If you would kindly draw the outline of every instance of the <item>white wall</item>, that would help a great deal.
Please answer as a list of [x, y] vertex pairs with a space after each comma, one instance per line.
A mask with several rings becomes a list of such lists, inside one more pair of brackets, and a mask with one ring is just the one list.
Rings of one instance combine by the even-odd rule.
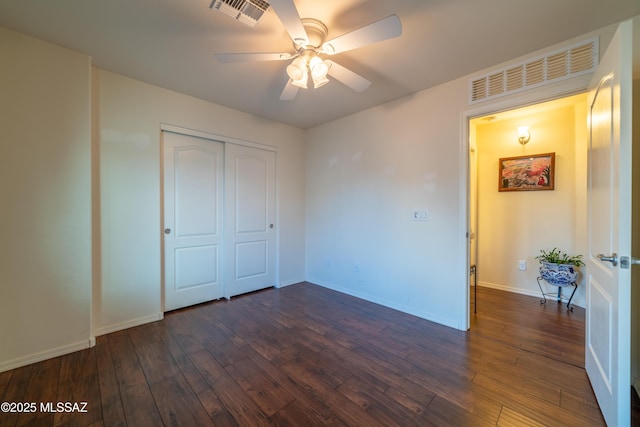
[[94, 330], [97, 335], [161, 318], [161, 204], [160, 127], [162, 123], [277, 147], [277, 189], [279, 200], [279, 283], [286, 285], [305, 280], [304, 263], [304, 147], [302, 130], [279, 124], [105, 71], [97, 69], [94, 73], [99, 82], [94, 98], [98, 112], [100, 167], [100, 203], [99, 216], [101, 243], [99, 247], [101, 273], [94, 288]]
[[[460, 112], [466, 105], [466, 79], [455, 81], [336, 121], [308, 131], [306, 157], [307, 179], [307, 274], [310, 281], [452, 326], [467, 328], [459, 323], [465, 309], [461, 302], [466, 282], [466, 260], [460, 253], [466, 249], [465, 228], [461, 228], [459, 216], [461, 210], [460, 181], [464, 175], [460, 160]], [[413, 209], [428, 209], [429, 222], [412, 221]], [[361, 272], [354, 272], [357, 263]]]
[[86, 56], [0, 28], [0, 94], [0, 127], [3, 133], [0, 149], [0, 192], [2, 199], [0, 219], [3, 229], [0, 241], [0, 371], [90, 346], [91, 268], [91, 201], [90, 74], [90, 59]]
[[[541, 249], [548, 250], [556, 247], [572, 255], [581, 254], [586, 258], [586, 155], [587, 151], [586, 118], [586, 93], [568, 101], [548, 103], [537, 107], [536, 112], [512, 118], [490, 122], [478, 118], [476, 129], [478, 163], [478, 220], [478, 280], [480, 285], [531, 295], [541, 296], [537, 281], [539, 262], [535, 259]], [[498, 192], [498, 158], [556, 152], [555, 177], [555, 190], [549, 191]], [[517, 140], [517, 126], [531, 125], [531, 141], [522, 147]], [[584, 274], [574, 298], [575, 304], [585, 306]], [[526, 260], [527, 271], [519, 271], [518, 260]], [[556, 292], [558, 288], [544, 285], [545, 292]], [[563, 293], [568, 297], [573, 289], [566, 288]]]

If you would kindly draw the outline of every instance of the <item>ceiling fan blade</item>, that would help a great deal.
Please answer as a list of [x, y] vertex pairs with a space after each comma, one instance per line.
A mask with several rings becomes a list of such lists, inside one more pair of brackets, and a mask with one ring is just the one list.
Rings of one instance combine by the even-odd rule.
[[368, 88], [371, 84], [371, 82], [363, 77], [336, 63], [330, 60], [326, 60], [330, 65], [328, 73], [329, 75], [357, 92], [361, 92]]
[[282, 92], [279, 99], [284, 101], [293, 100], [296, 96], [299, 88], [296, 86], [292, 84], [292, 80], [290, 79], [289, 79]]
[[322, 47], [325, 53], [330, 54], [335, 54], [358, 48], [366, 45], [375, 43], [400, 36], [402, 33], [402, 25], [397, 15], [392, 15], [335, 38], [324, 43]]
[[270, 0], [269, 2], [272, 8], [280, 20], [293, 41], [298, 45], [304, 46], [309, 43], [307, 34], [302, 24], [302, 22], [293, 0]]
[[291, 59], [294, 55], [287, 53], [216, 53], [214, 55], [217, 60], [222, 63], [250, 62], [259, 61], [263, 61], [284, 60]]

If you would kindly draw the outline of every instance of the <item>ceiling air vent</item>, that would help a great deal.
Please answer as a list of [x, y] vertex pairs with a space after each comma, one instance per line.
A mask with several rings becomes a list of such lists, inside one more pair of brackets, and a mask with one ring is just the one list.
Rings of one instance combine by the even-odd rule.
[[260, 20], [270, 7], [270, 4], [262, 0], [213, 0], [209, 7], [218, 10], [230, 16], [251, 27], [255, 26]]
[[541, 86], [569, 78], [593, 72], [597, 65], [599, 56], [598, 49], [598, 39], [594, 38], [563, 49], [551, 52], [541, 57], [535, 58], [522, 63], [510, 65], [503, 69], [495, 70], [484, 75], [470, 80], [469, 86], [470, 100], [471, 104]]

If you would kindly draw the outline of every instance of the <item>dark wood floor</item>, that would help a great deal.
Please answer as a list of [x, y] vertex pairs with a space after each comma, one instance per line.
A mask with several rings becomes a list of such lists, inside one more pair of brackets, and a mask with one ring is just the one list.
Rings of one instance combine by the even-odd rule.
[[0, 374], [0, 402], [87, 402], [87, 413], [0, 413], [0, 426], [30, 425], [133, 426], [183, 425], [188, 426], [302, 426], [322, 425], [383, 426], [516, 426], [595, 426], [604, 424], [583, 368], [584, 311], [577, 307], [572, 314], [553, 301], [542, 307], [536, 298], [479, 288], [477, 309], [470, 332], [458, 331], [309, 284], [298, 284], [278, 290], [273, 289], [168, 313], [165, 320], [98, 337], [96, 347]]

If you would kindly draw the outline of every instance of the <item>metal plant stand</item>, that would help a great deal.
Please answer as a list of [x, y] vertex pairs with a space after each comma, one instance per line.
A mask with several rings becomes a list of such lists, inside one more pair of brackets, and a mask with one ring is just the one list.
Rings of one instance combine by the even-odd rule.
[[[537, 277], [537, 281], [541, 292], [544, 299], [540, 301], [540, 304], [545, 304], [547, 301], [547, 296], [556, 297], [558, 304], [564, 300], [568, 301], [567, 302], [567, 310], [573, 312], [573, 306], [571, 306], [571, 302], [575, 293], [577, 289], [577, 282], [561, 283], [552, 283], [547, 281], [541, 277]], [[551, 285], [558, 287], [557, 295], [554, 293], [545, 293], [540, 282], [542, 280]], [[567, 286], [573, 286], [573, 290], [570, 297], [568, 298], [562, 295], [562, 288]]]

